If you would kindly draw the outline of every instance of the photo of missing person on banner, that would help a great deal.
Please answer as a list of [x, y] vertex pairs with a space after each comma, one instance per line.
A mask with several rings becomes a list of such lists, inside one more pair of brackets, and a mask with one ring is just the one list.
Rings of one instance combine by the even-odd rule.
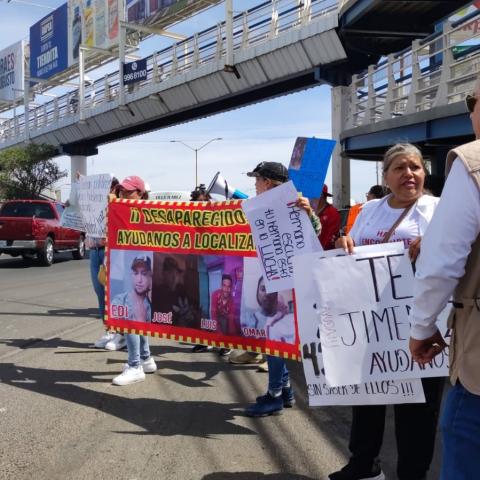
[[200, 300], [202, 311], [201, 328], [226, 335], [240, 335], [240, 312], [243, 276], [243, 258], [232, 256], [213, 256], [205, 255], [199, 258]]
[[190, 328], [200, 328], [200, 321], [201, 313], [199, 305], [199, 290], [198, 255], [189, 255], [154, 253], [154, 264], [152, 306], [152, 322]]
[[241, 319], [241, 332], [244, 337], [260, 338], [294, 344], [295, 340], [294, 307], [292, 290], [288, 290], [271, 293], [267, 293], [259, 262], [256, 258], [244, 258], [245, 278], [244, 291], [242, 300]]
[[152, 260], [150, 252], [115, 250], [111, 252], [110, 269], [110, 316], [117, 319], [130, 320], [147, 323], [151, 323], [152, 313], [151, 293], [152, 289]]

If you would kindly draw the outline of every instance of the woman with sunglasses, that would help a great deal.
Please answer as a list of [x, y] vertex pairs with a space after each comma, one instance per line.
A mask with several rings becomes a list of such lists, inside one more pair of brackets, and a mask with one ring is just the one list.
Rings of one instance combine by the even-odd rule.
[[[355, 246], [377, 244], [395, 241], [404, 243], [413, 263], [419, 254], [421, 238], [430, 222], [439, 199], [424, 194], [424, 183], [426, 172], [421, 152], [412, 144], [396, 144], [385, 153], [383, 164], [384, 179], [391, 192], [386, 197], [369, 201], [365, 204], [357, 218], [349, 235], [337, 239], [336, 246], [353, 254]], [[426, 400], [426, 404], [404, 404], [394, 405], [395, 425], [398, 458], [397, 463], [398, 480], [425, 480], [433, 455], [437, 423], [444, 380], [442, 377], [422, 379]], [[386, 405], [381, 405], [353, 407], [349, 449], [352, 455], [348, 464], [341, 470], [330, 475], [330, 480], [361, 480], [365, 479], [384, 480], [378, 457], [382, 444], [385, 425]]]

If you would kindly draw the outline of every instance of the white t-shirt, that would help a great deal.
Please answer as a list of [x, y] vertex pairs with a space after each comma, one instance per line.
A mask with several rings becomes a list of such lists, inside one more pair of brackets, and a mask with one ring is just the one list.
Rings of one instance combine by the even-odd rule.
[[[352, 231], [352, 238], [357, 246], [377, 244], [383, 243], [383, 238], [404, 211], [404, 208], [393, 208], [388, 205], [388, 201], [384, 201], [377, 208], [373, 217], [367, 225], [361, 230], [361, 236], [356, 236]], [[420, 220], [418, 211], [413, 205], [406, 216], [396, 228], [388, 241], [391, 242], [398, 242], [403, 241], [405, 248], [408, 248], [415, 239], [420, 236], [419, 224]]]

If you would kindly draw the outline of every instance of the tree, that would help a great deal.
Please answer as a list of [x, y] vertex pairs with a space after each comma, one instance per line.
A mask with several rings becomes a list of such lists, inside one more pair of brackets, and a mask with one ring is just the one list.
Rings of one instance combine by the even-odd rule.
[[57, 154], [55, 147], [45, 144], [29, 144], [26, 146], [20, 147], [16, 147], [0, 152], [0, 187], [1, 197], [6, 199], [27, 198], [38, 198], [44, 190], [53, 186], [58, 180], [67, 176], [67, 172], [59, 170], [59, 166], [51, 159]]

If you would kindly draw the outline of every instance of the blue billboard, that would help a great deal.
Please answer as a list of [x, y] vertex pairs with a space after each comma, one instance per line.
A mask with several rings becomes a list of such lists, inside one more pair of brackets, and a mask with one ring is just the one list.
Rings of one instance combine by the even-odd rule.
[[66, 3], [39, 21], [30, 28], [30, 73], [31, 77], [46, 79], [68, 68], [68, 11]]

